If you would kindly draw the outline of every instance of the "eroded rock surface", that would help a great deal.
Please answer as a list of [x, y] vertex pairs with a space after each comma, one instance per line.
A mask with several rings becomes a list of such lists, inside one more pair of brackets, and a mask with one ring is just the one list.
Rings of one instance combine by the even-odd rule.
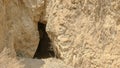
[[40, 21], [46, 23], [47, 23], [47, 25], [46, 29], [51, 39], [57, 57], [61, 59], [67, 63], [75, 67], [88, 68], [119, 68], [120, 66], [120, 36], [120, 0], [0, 0], [0, 48], [0, 52], [5, 46], [12, 49], [10, 50], [13, 51], [13, 55], [16, 50], [17, 55], [27, 57], [31, 57], [33, 56], [38, 45], [39, 39], [37, 28], [37, 22]]
[[67, 63], [72, 65], [76, 67], [85, 68], [119, 68], [120, 66], [120, 24], [120, 0], [50, 0], [47, 7], [47, 14], [49, 15], [46, 15], [48, 19], [47, 27], [47, 31], [53, 42], [55, 50], [57, 53], [57, 55]]
[[1, 52], [4, 47], [12, 48], [11, 49], [14, 53], [16, 50], [16, 54], [19, 56], [26, 57], [33, 57], [34, 54], [37, 48], [39, 41], [39, 34], [37, 28], [37, 22], [35, 21], [38, 21], [40, 17], [37, 20], [35, 16], [39, 16], [42, 12], [43, 11], [39, 11], [39, 14], [35, 8], [42, 8], [40, 7], [39, 7], [37, 3], [40, 2], [39, 6], [40, 5], [43, 5], [41, 0], [37, 1], [39, 0], [33, 0], [35, 1], [31, 0], [0, 0], [0, 8], [1, 6], [0, 13], [0, 50]]

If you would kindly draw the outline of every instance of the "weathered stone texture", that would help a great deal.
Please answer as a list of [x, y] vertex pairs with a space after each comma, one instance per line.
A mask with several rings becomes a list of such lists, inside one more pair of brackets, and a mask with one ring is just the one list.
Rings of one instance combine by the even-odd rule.
[[38, 44], [39, 40], [39, 38], [37, 28], [37, 22], [40, 21], [46, 23], [47, 21], [47, 25], [46, 29], [53, 43], [54, 48], [56, 55], [67, 63], [76, 67], [85, 68], [120, 68], [120, 16], [120, 0], [0, 0], [0, 52], [6, 45], [6, 47], [11, 48], [12, 51], [14, 51], [14, 47], [17, 54], [17, 55], [27, 57], [32, 57], [34, 54]]
[[48, 3], [46, 11], [47, 21], [47, 31], [53, 42], [55, 50], [56, 51], [58, 56], [67, 63], [72, 65], [76, 67], [85, 68], [119, 68], [120, 66], [120, 24], [120, 0], [52, 0]]
[[[35, 15], [37, 16], [38, 15], [33, 13], [36, 13], [34, 9], [37, 8], [32, 6], [37, 6], [37, 4], [35, 4], [31, 1], [33, 0], [0, 0], [0, 8], [1, 6], [0, 13], [0, 50], [1, 52], [3, 48], [7, 46], [9, 49], [10, 47], [12, 51], [16, 51], [17, 55], [26, 57], [33, 57], [34, 54], [38, 45], [39, 39], [37, 27], [37, 23], [34, 18], [34, 14]], [[33, 1], [37, 2], [35, 1], [40, 2], [40, 0], [38, 1], [39, 0], [35, 0]], [[30, 6], [27, 5], [31, 4], [30, 5]], [[43, 4], [38, 4], [41, 5]], [[40, 10], [39, 12], [41, 13]], [[27, 4], [28, 3], [30, 4]]]

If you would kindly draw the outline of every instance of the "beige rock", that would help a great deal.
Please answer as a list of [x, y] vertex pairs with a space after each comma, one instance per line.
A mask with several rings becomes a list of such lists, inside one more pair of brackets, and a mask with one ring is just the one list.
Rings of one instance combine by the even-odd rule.
[[24, 66], [21, 61], [23, 60], [20, 59], [19, 61], [18, 59], [14, 57], [14, 58], [9, 55], [9, 49], [6, 49], [6, 48], [1, 52], [0, 53], [0, 68], [24, 68]]
[[120, 0], [52, 0], [50, 1], [49, 1], [46, 9], [47, 27], [47, 31], [49, 35], [53, 42], [56, 54], [59, 57], [67, 63], [76, 67], [87, 68], [119, 68], [120, 66], [120, 58], [119, 60], [120, 54], [120, 11]]
[[[31, 7], [33, 6], [37, 6], [38, 4], [34, 3], [32, 2], [33, 0], [5, 0], [0, 0], [0, 8], [1, 6], [0, 13], [0, 50], [1, 52], [4, 47], [12, 48], [11, 49], [14, 53], [16, 50], [17, 55], [27, 57], [33, 57], [34, 54], [38, 45], [39, 39], [39, 37], [37, 27], [37, 23], [35, 19], [34, 19], [37, 15], [36, 11], [35, 11], [33, 10], [37, 7]], [[38, 13], [38, 17], [39, 15], [39, 14], [42, 12]], [[39, 0], [34, 0], [35, 1], [35, 2]], [[43, 4], [39, 4], [40, 6], [41, 5]], [[27, 5], [31, 4], [30, 5], [30, 6]], [[32, 12], [34, 11], [34, 13]], [[39, 6], [38, 7], [40, 8]]]
[[18, 58], [15, 58], [14, 56], [14, 58], [9, 55], [9, 49], [6, 49], [6, 48], [1, 52], [0, 53], [0, 68], [74, 68], [70, 66], [65, 64], [64, 62], [59, 59], [54, 58], [40, 59], [25, 58], [20, 58], [22, 57]]
[[27, 57], [33, 57], [39, 41], [39, 38], [37, 28], [37, 22], [40, 21], [44, 23], [48, 23], [46, 29], [52, 41], [53, 46], [56, 54], [57, 56], [68, 64], [69, 64], [75, 67], [86, 68], [119, 68], [120, 66], [120, 36], [120, 1], [118, 0], [0, 0], [0, 48], [0, 52], [5, 47], [11, 48], [12, 53], [15, 55], [15, 50], [17, 55]]

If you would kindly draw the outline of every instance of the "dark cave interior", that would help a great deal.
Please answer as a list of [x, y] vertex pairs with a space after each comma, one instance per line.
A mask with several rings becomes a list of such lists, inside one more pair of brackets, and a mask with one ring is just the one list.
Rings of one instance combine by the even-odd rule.
[[40, 22], [38, 22], [38, 26], [39, 36], [40, 39], [38, 47], [33, 58], [41, 59], [44, 58], [55, 57], [55, 54], [51, 44], [51, 41], [46, 31], [46, 24], [44, 24]]

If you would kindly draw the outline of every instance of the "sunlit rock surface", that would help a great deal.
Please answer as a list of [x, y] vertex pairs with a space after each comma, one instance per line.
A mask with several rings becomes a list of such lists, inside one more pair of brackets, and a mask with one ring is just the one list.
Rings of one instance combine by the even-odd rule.
[[57, 56], [58, 56], [67, 63], [76, 67], [85, 68], [119, 68], [120, 66], [120, 23], [120, 0], [50, 0], [47, 7], [47, 31], [53, 42], [54, 47], [57, 54]]
[[15, 54], [15, 53], [19, 56], [27, 57], [31, 57], [33, 56], [38, 45], [39, 39], [38, 31], [37, 29], [37, 25], [38, 21], [42, 22], [47, 25], [46, 30], [51, 40], [56, 54], [58, 58], [59, 58], [68, 64], [69, 64], [75, 67], [86, 68], [119, 68], [120, 66], [120, 36], [120, 0], [0, 0], [0, 48], [0, 52], [6, 45], [6, 47], [11, 48], [12, 53]]

